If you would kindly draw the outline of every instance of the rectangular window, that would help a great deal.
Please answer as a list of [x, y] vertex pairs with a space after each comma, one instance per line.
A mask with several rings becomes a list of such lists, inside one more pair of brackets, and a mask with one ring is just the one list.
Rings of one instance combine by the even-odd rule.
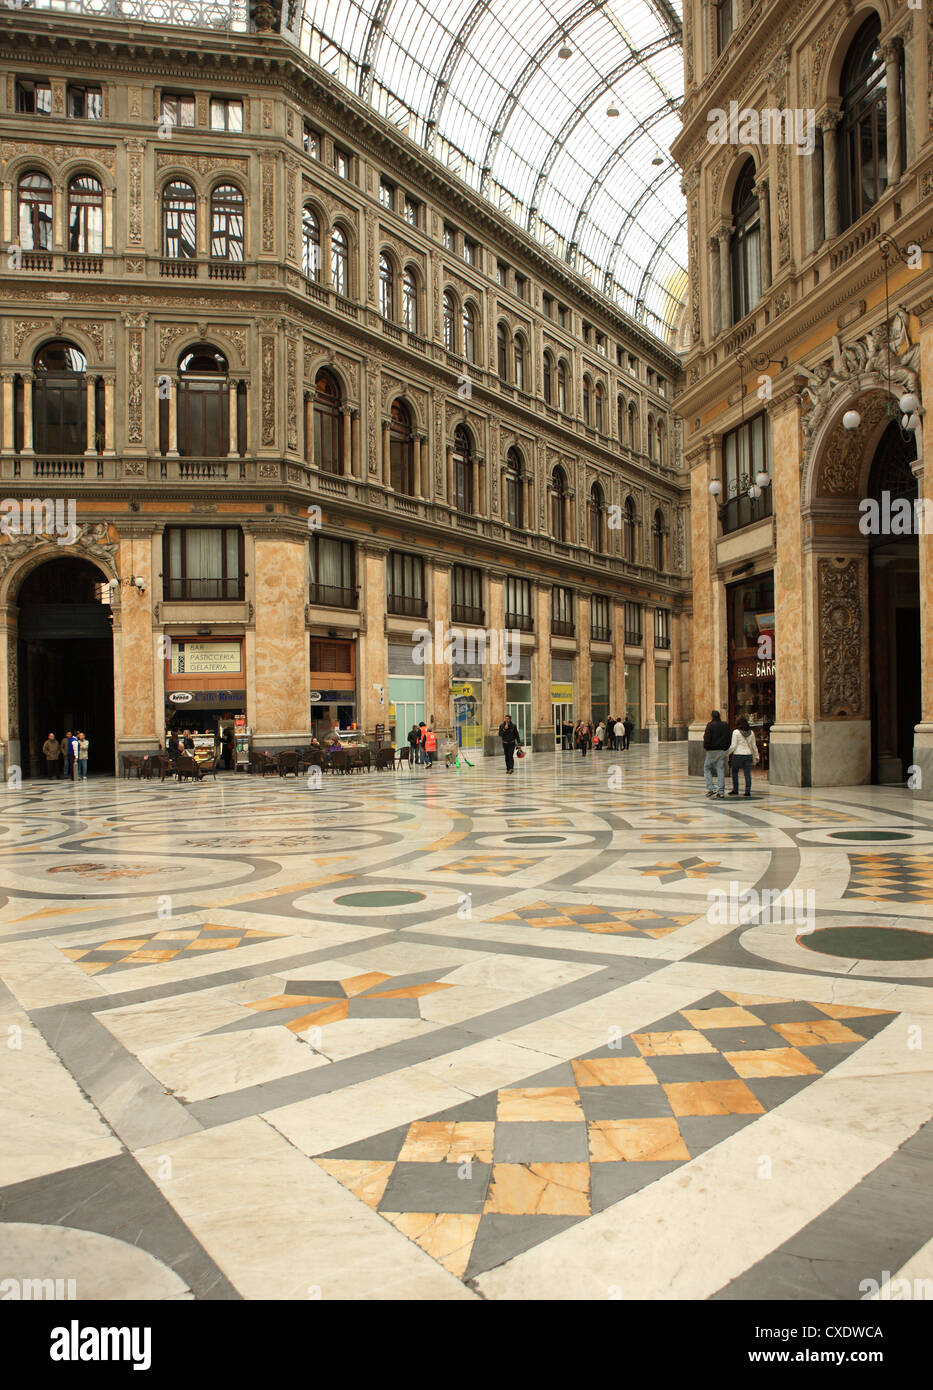
[[212, 528], [167, 527], [163, 539], [163, 567], [165, 599], [170, 600], [203, 601], [242, 600], [244, 596], [243, 581], [243, 547], [242, 534], [239, 527]]
[[507, 288], [508, 284], [508, 267], [502, 260], [497, 260], [496, 265], [496, 282], [500, 287]]
[[523, 300], [527, 298], [527, 287], [528, 283], [526, 277], [516, 273], [515, 278], [514, 291], [516, 296]]
[[561, 328], [567, 328], [568, 324], [568, 317], [569, 311], [566, 306], [558, 304], [558, 323]]
[[51, 114], [52, 104], [50, 83], [46, 82], [26, 80], [16, 82], [16, 111], [20, 114]]
[[584, 343], [588, 345], [591, 340], [592, 329], [590, 324], [585, 321], [582, 324], [582, 335]]
[[196, 105], [194, 96], [190, 95], [164, 92], [161, 97], [160, 112], [160, 120], [163, 125], [192, 128], [196, 125]]
[[314, 672], [339, 675], [353, 675], [353, 642], [328, 640], [312, 638], [310, 642], [310, 670]]
[[334, 152], [334, 170], [338, 177], [349, 180], [351, 176], [351, 155], [345, 150], [335, 145]]
[[638, 362], [636, 357], [630, 354], [628, 356], [628, 370], [630, 374], [636, 377], [638, 376]]
[[214, 131], [243, 132], [243, 101], [238, 99], [218, 98], [212, 98], [210, 104], [210, 127]]
[[655, 717], [660, 741], [667, 740], [669, 733], [669, 668], [665, 666], [655, 666]]
[[610, 600], [604, 596], [591, 595], [590, 634], [591, 640], [606, 642], [610, 641]]
[[[317, 535], [310, 541], [310, 585], [309, 600], [311, 604], [353, 609], [357, 607], [357, 597], [354, 547], [352, 543]], [[313, 667], [322, 670], [326, 667]]]
[[633, 722], [632, 739], [638, 739], [641, 725], [641, 664], [626, 664], [625, 671], [625, 713]]
[[664, 649], [669, 649], [671, 644], [670, 633], [670, 613], [667, 609], [657, 608], [655, 612], [655, 629], [654, 642], [655, 648]]
[[404, 208], [403, 213], [404, 219], [410, 226], [420, 226], [420, 205], [418, 201], [406, 194], [404, 201]]
[[424, 576], [423, 561], [420, 556], [399, 552], [391, 552], [387, 557], [387, 605], [389, 613], [413, 617], [425, 617], [427, 610], [424, 594]]
[[719, 511], [724, 535], [770, 516], [772, 512], [771, 487], [762, 487], [758, 497], [749, 497], [748, 488], [756, 485], [757, 473], [770, 473], [770, 440], [768, 415], [762, 411], [742, 426], [723, 436], [723, 487]]
[[472, 266], [476, 264], [477, 256], [477, 247], [475, 243], [465, 238], [463, 244], [463, 258], [466, 263]]
[[382, 206], [390, 210], [394, 210], [395, 188], [393, 184], [385, 179], [381, 179], [379, 187], [379, 200]]
[[68, 115], [73, 118], [101, 120], [102, 116], [102, 92], [100, 87], [83, 86], [75, 86], [69, 85], [67, 92], [67, 105]]
[[516, 628], [526, 631], [533, 631], [532, 596], [530, 582], [522, 579], [506, 577], [506, 610], [505, 619], [506, 627], [510, 629]]
[[317, 160], [321, 159], [321, 154], [322, 140], [319, 132], [305, 123], [303, 133], [303, 148], [305, 153], [311, 158]]
[[553, 318], [554, 314], [554, 302], [553, 297], [547, 294], [542, 294], [542, 312], [549, 318]]
[[715, 0], [716, 37], [717, 45], [717, 56], [723, 53], [730, 41], [733, 31], [733, 0]]
[[598, 333], [596, 335], [595, 342], [596, 350], [598, 354], [605, 358], [607, 355], [607, 341], [605, 335]]
[[480, 626], [484, 623], [483, 589], [482, 573], [479, 569], [454, 565], [452, 572], [451, 605], [451, 620], [455, 623], [464, 623]]
[[641, 645], [643, 637], [642, 626], [642, 611], [640, 603], [626, 602], [624, 609], [625, 639], [626, 644], [635, 646]]
[[552, 635], [558, 635], [572, 637], [575, 632], [573, 617], [573, 590], [555, 585], [552, 589], [552, 614], [551, 629]]
[[454, 228], [451, 224], [445, 222], [443, 225], [442, 242], [444, 248], [453, 252], [455, 248], [456, 232]]
[[590, 668], [591, 674], [591, 713], [594, 721], [594, 725], [606, 720], [609, 714], [609, 663], [604, 661], [593, 661]]

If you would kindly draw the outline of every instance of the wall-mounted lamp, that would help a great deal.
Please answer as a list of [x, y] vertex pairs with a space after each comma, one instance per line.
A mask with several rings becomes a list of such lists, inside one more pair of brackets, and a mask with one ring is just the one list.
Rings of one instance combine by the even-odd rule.
[[857, 430], [861, 423], [861, 417], [858, 411], [854, 410], [848, 410], [843, 416], [842, 423], [844, 428], [848, 431], [853, 432]]
[[722, 485], [721, 481], [715, 479], [709, 483], [709, 492], [712, 496], [717, 497], [722, 493]]

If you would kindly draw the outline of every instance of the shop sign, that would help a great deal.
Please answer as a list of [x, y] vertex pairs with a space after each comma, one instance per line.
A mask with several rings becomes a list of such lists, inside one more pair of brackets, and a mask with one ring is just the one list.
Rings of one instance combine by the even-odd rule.
[[171, 656], [171, 670], [173, 674], [221, 674], [241, 671], [241, 642], [196, 642], [176, 640], [172, 643]]
[[194, 698], [191, 692], [178, 691], [172, 692], [167, 696], [170, 702], [177, 705], [189, 704]]
[[551, 690], [552, 703], [572, 703], [573, 699], [573, 688], [572, 683], [552, 683]]
[[469, 682], [452, 682], [451, 687], [451, 692], [454, 698], [472, 697], [474, 693], [473, 685]]
[[734, 667], [734, 679], [775, 678], [775, 658], [753, 662], [745, 662], [737, 663]]
[[311, 691], [309, 694], [310, 703], [316, 703], [321, 701], [323, 697], [321, 691]]

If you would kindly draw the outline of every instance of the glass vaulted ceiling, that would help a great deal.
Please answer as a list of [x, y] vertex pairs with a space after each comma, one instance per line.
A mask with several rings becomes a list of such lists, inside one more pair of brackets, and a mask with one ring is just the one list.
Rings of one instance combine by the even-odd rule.
[[331, 75], [387, 119], [648, 329], [669, 341], [686, 292], [686, 215], [679, 174], [667, 151], [680, 126], [676, 111], [682, 96], [681, 0], [370, 0], [284, 0], [281, 31]]

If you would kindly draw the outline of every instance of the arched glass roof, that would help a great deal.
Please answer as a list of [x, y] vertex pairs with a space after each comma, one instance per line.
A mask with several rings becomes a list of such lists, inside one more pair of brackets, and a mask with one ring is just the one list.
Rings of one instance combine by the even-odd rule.
[[686, 295], [686, 216], [679, 171], [667, 152], [680, 127], [676, 111], [682, 96], [682, 0], [396, 0], [284, 0], [281, 28], [315, 63], [373, 108], [628, 313], [664, 340], [669, 340]]

